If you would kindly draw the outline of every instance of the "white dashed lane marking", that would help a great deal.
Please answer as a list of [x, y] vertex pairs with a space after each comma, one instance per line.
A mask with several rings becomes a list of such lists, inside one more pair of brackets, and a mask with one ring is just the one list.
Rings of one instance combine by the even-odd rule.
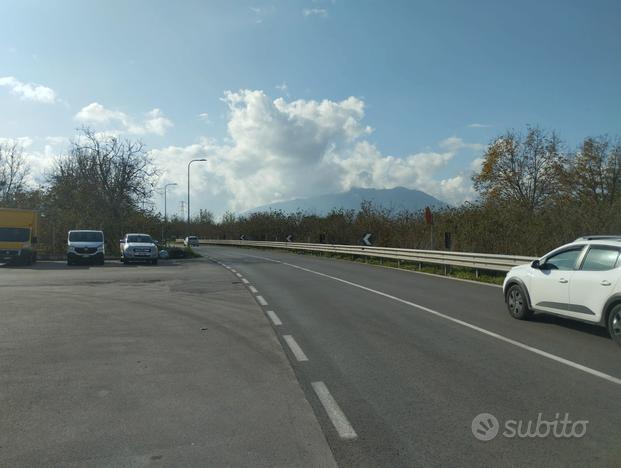
[[357, 435], [352, 426], [334, 398], [332, 396], [325, 384], [320, 381], [311, 384], [320, 401], [333, 425], [338, 433], [340, 438], [349, 440], [356, 439]]
[[309, 361], [307, 357], [293, 337], [290, 335], [283, 335], [283, 338], [289, 347], [291, 351], [297, 360], [298, 361], [302, 362]]
[[281, 320], [279, 318], [274, 311], [270, 310], [269, 309], [266, 313], [271, 320], [275, 326], [281, 326], [282, 324]]

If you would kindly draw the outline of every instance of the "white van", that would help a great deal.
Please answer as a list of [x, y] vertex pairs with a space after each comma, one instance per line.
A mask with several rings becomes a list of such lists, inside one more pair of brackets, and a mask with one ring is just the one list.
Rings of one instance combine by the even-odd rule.
[[105, 249], [104, 242], [104, 235], [102, 231], [94, 230], [72, 230], [68, 232], [67, 251], [67, 265], [72, 265], [84, 261], [100, 265], [104, 264]]

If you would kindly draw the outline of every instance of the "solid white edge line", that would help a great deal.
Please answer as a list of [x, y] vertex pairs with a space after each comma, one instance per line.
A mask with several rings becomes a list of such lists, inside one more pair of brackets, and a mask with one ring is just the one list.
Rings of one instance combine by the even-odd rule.
[[249, 289], [253, 294], [257, 294], [258, 292], [258, 291], [254, 286], [250, 285], [249, 288]]
[[357, 434], [336, 401], [332, 396], [325, 384], [321, 381], [313, 382], [311, 384], [318, 398], [341, 439], [353, 440], [357, 438]]
[[256, 297], [257, 302], [258, 301], [260, 305], [264, 306], [268, 305], [268, 302], [262, 297], [264, 296], [259, 295], [257, 296]]
[[275, 326], [281, 326], [282, 324], [281, 320], [279, 318], [274, 311], [270, 310], [269, 309], [266, 313], [271, 320]]
[[304, 362], [309, 360], [303, 351], [294, 338], [290, 335], [283, 335], [283, 338], [289, 347], [291, 351], [294, 355], [297, 361]]
[[328, 278], [387, 298], [418, 309], [433, 315], [463, 326], [512, 345], [557, 362], [618, 385], [621, 385], [621, 379], [556, 355], [528, 345], [456, 318], [447, 315], [429, 308], [371, 288], [323, 273], [312, 270], [296, 265], [263, 257], [257, 257], [304, 271], [320, 276]]

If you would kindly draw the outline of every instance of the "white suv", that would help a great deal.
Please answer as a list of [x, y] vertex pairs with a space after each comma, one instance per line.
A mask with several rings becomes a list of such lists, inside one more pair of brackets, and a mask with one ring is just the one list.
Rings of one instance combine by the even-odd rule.
[[120, 240], [121, 261], [125, 264], [135, 261], [145, 261], [155, 265], [158, 261], [159, 252], [154, 240], [148, 234], [130, 233], [131, 234], [126, 234], [124, 238]]
[[529, 318], [533, 312], [542, 312], [600, 325], [607, 327], [612, 339], [621, 346], [621, 236], [587, 236], [556, 249], [530, 264], [514, 267], [508, 272], [503, 285], [504, 296], [510, 313], [514, 318], [524, 320]]

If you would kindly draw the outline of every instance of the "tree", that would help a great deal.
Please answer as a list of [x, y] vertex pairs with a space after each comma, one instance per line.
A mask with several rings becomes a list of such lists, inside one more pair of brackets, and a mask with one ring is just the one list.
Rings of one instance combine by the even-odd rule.
[[[150, 226], [154, 221], [148, 202], [153, 192], [157, 176], [157, 172], [142, 142], [123, 139], [113, 136], [103, 136], [87, 128], [82, 128], [72, 142], [67, 155], [59, 158], [48, 178], [49, 186], [49, 203], [56, 219], [60, 221], [65, 228], [98, 228], [106, 230], [108, 240], [120, 238], [126, 228]], [[110, 245], [116, 249], [116, 242], [112, 241]]]
[[560, 151], [560, 141], [554, 132], [548, 133], [537, 127], [528, 127], [526, 136], [510, 131], [498, 138], [490, 144], [484, 156], [484, 160], [481, 171], [473, 177], [474, 187], [480, 194], [483, 202], [492, 202], [496, 201], [516, 203], [530, 212], [542, 207], [550, 197], [559, 190], [564, 158]]
[[568, 173], [567, 185], [571, 188], [572, 193], [577, 200], [610, 206], [621, 199], [621, 141], [612, 142], [607, 136], [593, 138], [586, 138], [581, 146], [572, 159]]
[[14, 203], [16, 196], [25, 190], [25, 180], [29, 172], [23, 153], [23, 148], [17, 141], [0, 143], [0, 202], [6, 205]]

